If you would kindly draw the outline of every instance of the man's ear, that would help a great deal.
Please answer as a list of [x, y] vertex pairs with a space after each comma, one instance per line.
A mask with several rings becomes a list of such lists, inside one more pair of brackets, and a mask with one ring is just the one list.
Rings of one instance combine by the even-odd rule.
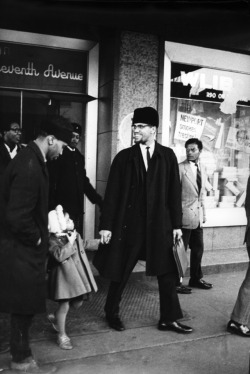
[[153, 130], [152, 133], [156, 134], [156, 126], [152, 126], [151, 129]]
[[55, 137], [53, 135], [49, 135], [48, 138], [48, 145], [53, 145]]

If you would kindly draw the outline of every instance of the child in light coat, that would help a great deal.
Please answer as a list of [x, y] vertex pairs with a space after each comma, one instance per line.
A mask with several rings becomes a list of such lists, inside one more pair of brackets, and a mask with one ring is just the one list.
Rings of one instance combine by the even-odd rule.
[[[54, 211], [49, 212], [49, 230], [50, 234], [49, 241], [49, 252], [50, 254], [48, 262], [48, 298], [58, 302], [58, 307], [55, 314], [49, 314], [48, 318], [58, 335], [57, 343], [61, 349], [73, 349], [71, 341], [67, 334], [65, 329], [66, 323], [66, 318], [70, 307], [78, 308], [82, 305], [84, 296], [92, 291], [97, 291], [97, 286], [90, 267], [85, 251], [88, 247], [88, 242], [84, 243], [80, 235], [74, 229], [74, 224], [67, 213], [63, 213], [63, 208], [59, 204]], [[99, 240], [95, 239], [89, 241], [92, 246], [98, 246]]]

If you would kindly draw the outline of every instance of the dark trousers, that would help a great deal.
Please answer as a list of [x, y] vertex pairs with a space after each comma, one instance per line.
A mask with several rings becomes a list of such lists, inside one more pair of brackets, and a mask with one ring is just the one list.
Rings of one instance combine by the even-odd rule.
[[[122, 296], [124, 290], [130, 275], [137, 262], [142, 256], [143, 252], [145, 249], [145, 243], [144, 238], [145, 234], [138, 235], [134, 236], [135, 240], [127, 241], [126, 252], [124, 260], [124, 270], [121, 282], [111, 282], [109, 288], [104, 310], [107, 316], [113, 316], [119, 314], [119, 306]], [[182, 311], [180, 305], [178, 296], [176, 290], [177, 273], [173, 268], [173, 272], [157, 276], [159, 289], [160, 309], [160, 321], [168, 322], [172, 322], [183, 317]]]
[[204, 250], [203, 233], [203, 229], [199, 226], [195, 229], [188, 229], [182, 228], [183, 237], [182, 235], [183, 240], [186, 250], [189, 245], [191, 251], [190, 260], [190, 278], [195, 281], [201, 279], [203, 276], [201, 268], [201, 263]]
[[11, 327], [10, 342], [10, 352], [12, 356], [12, 360], [15, 362], [20, 362], [28, 357], [32, 356], [32, 354], [29, 343], [29, 331], [32, 323], [33, 315], [11, 314], [10, 327]]

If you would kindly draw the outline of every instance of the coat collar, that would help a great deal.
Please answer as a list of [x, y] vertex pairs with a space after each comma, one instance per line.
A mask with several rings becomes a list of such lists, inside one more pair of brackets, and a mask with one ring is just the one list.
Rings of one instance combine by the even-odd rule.
[[[139, 153], [137, 152], [141, 152], [139, 144], [134, 144], [130, 149], [129, 161], [130, 160], [134, 160], [132, 159], [138, 158]], [[152, 157], [161, 156], [163, 155], [162, 148], [162, 147], [159, 143], [155, 142], [155, 147], [154, 152]]]
[[[141, 150], [139, 144], [136, 144], [130, 148], [130, 152], [129, 159], [130, 162], [134, 162], [136, 171], [137, 178], [139, 179], [140, 167], [139, 162], [140, 164]], [[159, 143], [155, 142], [155, 147], [154, 152], [152, 158], [161, 157], [163, 154], [162, 147]], [[143, 176], [142, 177], [143, 179]]]
[[32, 149], [32, 150], [36, 155], [39, 161], [43, 166], [46, 165], [46, 160], [45, 162], [43, 154], [40, 149], [34, 141], [32, 141], [26, 146], [28, 147]]

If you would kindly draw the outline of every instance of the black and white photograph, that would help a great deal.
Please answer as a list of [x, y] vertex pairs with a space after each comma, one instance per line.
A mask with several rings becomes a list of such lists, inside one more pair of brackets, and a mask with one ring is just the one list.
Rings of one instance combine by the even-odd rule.
[[250, 0], [0, 0], [0, 373], [9, 374], [250, 374]]

